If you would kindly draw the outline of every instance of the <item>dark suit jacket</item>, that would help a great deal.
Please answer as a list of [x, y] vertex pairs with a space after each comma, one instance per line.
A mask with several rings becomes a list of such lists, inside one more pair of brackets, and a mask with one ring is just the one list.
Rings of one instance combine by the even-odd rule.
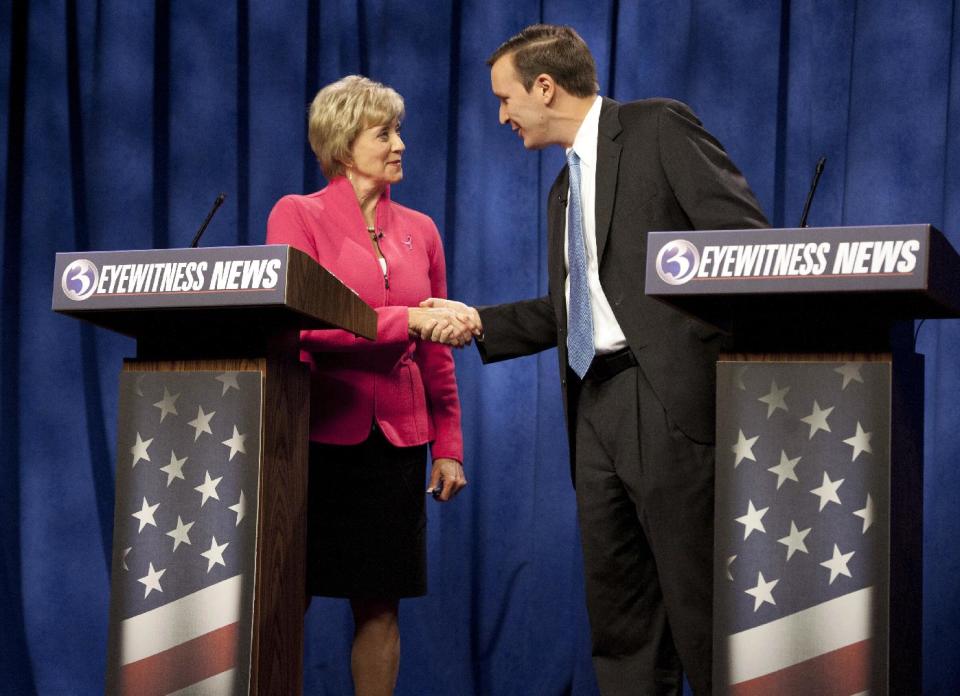
[[[686, 105], [672, 100], [652, 99], [622, 104], [604, 98], [599, 119], [595, 209], [600, 281], [613, 312], [642, 371], [674, 424], [693, 441], [712, 444], [714, 437], [715, 363], [722, 339], [717, 331], [644, 294], [648, 231], [659, 230], [728, 229], [769, 226], [747, 182], [715, 138], [708, 133]], [[568, 174], [565, 166], [551, 188], [548, 203], [548, 240], [549, 294], [545, 297], [479, 309], [486, 336], [478, 345], [484, 363], [526, 355], [557, 345], [573, 467], [577, 379], [567, 366], [564, 239]]]

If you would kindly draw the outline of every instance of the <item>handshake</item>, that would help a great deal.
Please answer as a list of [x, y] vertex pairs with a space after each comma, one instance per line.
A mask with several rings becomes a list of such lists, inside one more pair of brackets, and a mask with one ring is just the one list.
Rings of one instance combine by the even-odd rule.
[[419, 307], [410, 307], [408, 314], [408, 331], [411, 336], [459, 348], [470, 344], [474, 337], [483, 337], [483, 327], [477, 310], [460, 302], [437, 298], [430, 298], [420, 303]]

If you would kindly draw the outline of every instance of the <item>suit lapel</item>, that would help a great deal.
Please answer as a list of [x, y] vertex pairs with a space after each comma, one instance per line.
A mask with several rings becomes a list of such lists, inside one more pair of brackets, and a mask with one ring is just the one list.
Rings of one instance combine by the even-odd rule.
[[565, 281], [566, 276], [564, 250], [564, 239], [569, 181], [567, 168], [564, 166], [551, 188], [548, 201], [548, 265], [550, 277], [549, 282], [553, 295], [553, 299], [561, 327], [565, 330], [566, 326]]
[[622, 130], [619, 118], [619, 105], [614, 101], [604, 97], [601, 109], [598, 130], [597, 165], [595, 188], [595, 218], [598, 261], [602, 260], [610, 228], [614, 204], [620, 158], [622, 146], [613, 140]]

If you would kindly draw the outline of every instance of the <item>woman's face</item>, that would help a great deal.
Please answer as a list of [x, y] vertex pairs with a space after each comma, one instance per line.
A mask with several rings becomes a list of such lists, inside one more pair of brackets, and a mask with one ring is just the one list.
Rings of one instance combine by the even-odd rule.
[[392, 122], [363, 129], [356, 138], [351, 148], [352, 164], [349, 168], [354, 179], [362, 178], [378, 185], [393, 184], [402, 180], [403, 174], [401, 161], [405, 146], [400, 136], [400, 122], [395, 118]]

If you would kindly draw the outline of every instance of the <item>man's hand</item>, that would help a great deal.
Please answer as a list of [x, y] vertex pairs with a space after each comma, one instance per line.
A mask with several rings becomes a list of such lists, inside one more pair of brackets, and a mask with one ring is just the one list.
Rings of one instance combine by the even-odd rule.
[[431, 472], [429, 487], [426, 492], [433, 494], [434, 499], [440, 502], [446, 502], [450, 500], [467, 485], [467, 481], [462, 466], [458, 461], [448, 458], [439, 458], [434, 460]]
[[456, 347], [461, 347], [470, 343], [474, 334], [466, 323], [462, 321], [454, 310], [442, 307], [411, 307], [408, 311], [408, 331], [411, 336]]
[[468, 345], [473, 337], [482, 337], [483, 333], [483, 326], [478, 312], [475, 308], [458, 301], [440, 298], [430, 298], [419, 303], [421, 308], [445, 309], [454, 312], [457, 319], [469, 332], [469, 337], [460, 345]]

